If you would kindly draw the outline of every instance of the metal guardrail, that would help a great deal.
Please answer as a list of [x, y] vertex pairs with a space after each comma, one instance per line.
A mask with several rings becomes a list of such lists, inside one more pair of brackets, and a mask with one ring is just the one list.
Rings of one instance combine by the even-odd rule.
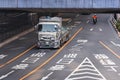
[[112, 25], [115, 29], [115, 30], [119, 37], [120, 37], [120, 33], [117, 28], [116, 26], [117, 22], [117, 20], [113, 17], [115, 16], [111, 16], [110, 21]]
[[111, 22], [114, 27], [116, 27], [116, 24], [117, 22], [113, 16], [112, 15]]

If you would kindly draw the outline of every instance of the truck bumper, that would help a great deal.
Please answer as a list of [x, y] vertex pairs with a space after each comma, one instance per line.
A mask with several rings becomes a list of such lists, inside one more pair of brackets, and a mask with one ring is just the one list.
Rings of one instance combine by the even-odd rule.
[[40, 48], [59, 48], [59, 42], [57, 41], [38, 41], [37, 46]]

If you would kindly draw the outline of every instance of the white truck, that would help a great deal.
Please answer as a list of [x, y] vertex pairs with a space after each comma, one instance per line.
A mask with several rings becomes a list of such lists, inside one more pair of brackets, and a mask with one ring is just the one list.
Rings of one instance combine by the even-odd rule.
[[47, 18], [41, 19], [40, 17], [39, 22], [35, 27], [35, 28], [37, 31], [38, 38], [37, 45], [39, 48], [60, 48], [61, 45], [68, 40], [69, 40], [70, 36], [70, 32], [69, 32], [68, 28], [63, 27], [62, 24], [62, 18], [58, 17], [50, 17], [52, 18]]

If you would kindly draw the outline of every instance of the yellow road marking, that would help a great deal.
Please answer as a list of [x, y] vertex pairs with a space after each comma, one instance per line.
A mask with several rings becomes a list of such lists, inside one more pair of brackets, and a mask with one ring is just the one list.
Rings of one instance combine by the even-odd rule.
[[68, 41], [58, 50], [56, 51], [54, 55], [47, 60], [42, 64], [29, 73], [28, 74], [24, 76], [20, 79], [18, 80], [23, 80], [33, 74], [39, 70], [48, 63], [56, 56], [66, 47], [64, 46], [67, 46], [77, 35], [83, 28], [80, 28]]
[[118, 58], [120, 58], [120, 56], [109, 47], [106, 45], [101, 41], [98, 42], [107, 49]]
[[33, 46], [21, 53], [17, 56], [13, 58], [7, 62], [1, 65], [0, 64], [0, 68], [1, 68], [14, 61], [25, 54], [26, 53], [35, 47], [37, 45], [33, 45]]

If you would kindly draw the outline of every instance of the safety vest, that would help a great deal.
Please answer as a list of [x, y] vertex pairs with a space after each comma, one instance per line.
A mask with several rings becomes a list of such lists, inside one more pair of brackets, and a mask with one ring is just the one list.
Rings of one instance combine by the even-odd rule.
[[94, 16], [91, 18], [96, 19], [97, 19], [97, 16]]

